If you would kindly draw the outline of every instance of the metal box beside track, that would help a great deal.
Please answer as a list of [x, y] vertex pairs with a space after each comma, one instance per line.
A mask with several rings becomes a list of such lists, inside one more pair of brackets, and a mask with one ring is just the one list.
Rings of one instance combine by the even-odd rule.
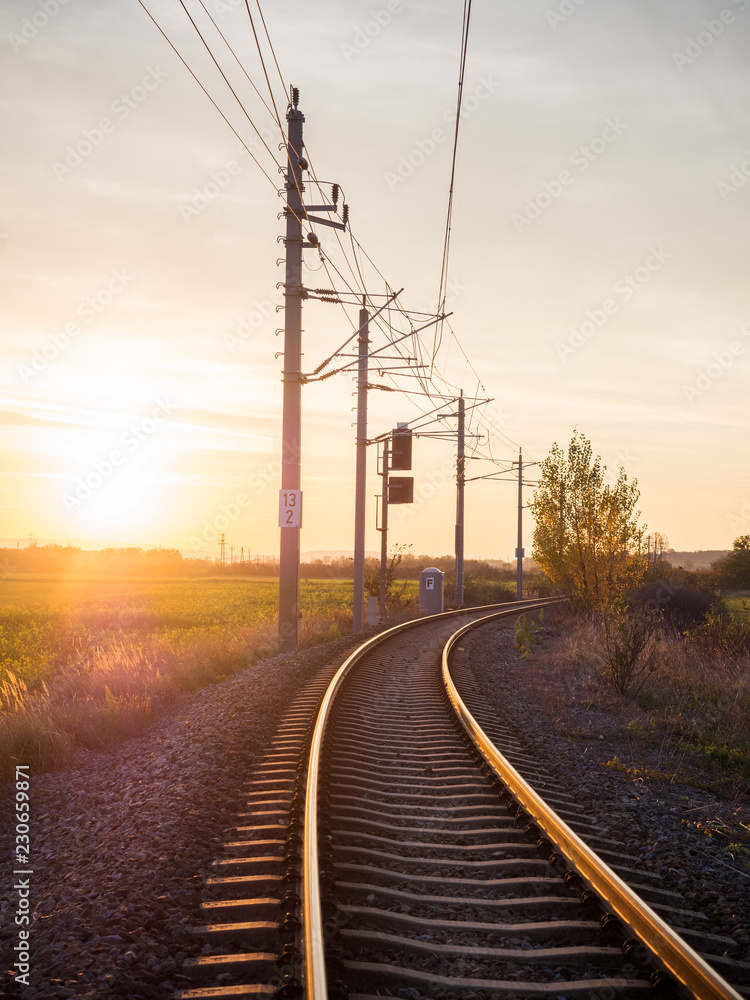
[[420, 611], [429, 614], [443, 613], [444, 607], [444, 573], [436, 567], [425, 568], [420, 574], [419, 589], [419, 603]]

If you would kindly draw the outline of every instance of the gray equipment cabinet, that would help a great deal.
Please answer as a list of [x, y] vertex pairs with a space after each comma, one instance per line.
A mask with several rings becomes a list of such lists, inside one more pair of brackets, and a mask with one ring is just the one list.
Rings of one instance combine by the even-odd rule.
[[420, 574], [419, 599], [420, 612], [430, 614], [436, 614], [444, 611], [444, 572], [434, 567], [424, 569]]

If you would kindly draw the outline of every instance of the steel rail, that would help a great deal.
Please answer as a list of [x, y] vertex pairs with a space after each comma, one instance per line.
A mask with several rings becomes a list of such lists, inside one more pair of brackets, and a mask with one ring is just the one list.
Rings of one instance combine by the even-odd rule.
[[325, 964], [323, 923], [320, 894], [318, 852], [318, 775], [322, 751], [322, 745], [331, 705], [343, 681], [354, 666], [378, 645], [399, 633], [426, 623], [466, 614], [489, 612], [481, 619], [511, 614], [522, 608], [532, 608], [558, 602], [560, 598], [548, 598], [512, 602], [502, 605], [503, 611], [493, 613], [490, 609], [501, 605], [488, 605], [484, 607], [460, 609], [411, 620], [392, 627], [368, 640], [350, 655], [333, 677], [319, 708], [310, 748], [304, 818], [303, 867], [303, 950], [307, 1000], [327, 1000], [327, 980]]
[[557, 850], [573, 865], [587, 885], [594, 890], [612, 911], [651, 952], [657, 965], [673, 977], [680, 992], [696, 1000], [743, 1000], [740, 994], [728, 983], [617, 876], [542, 799], [494, 745], [464, 703], [450, 675], [449, 658], [452, 648], [465, 634], [498, 614], [467, 624], [451, 636], [444, 647], [442, 659], [442, 674], [445, 687], [456, 714], [473, 741], [488, 763]]

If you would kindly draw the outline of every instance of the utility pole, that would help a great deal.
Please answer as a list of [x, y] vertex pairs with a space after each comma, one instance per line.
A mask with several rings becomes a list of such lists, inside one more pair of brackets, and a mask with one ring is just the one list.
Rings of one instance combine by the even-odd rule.
[[456, 607], [462, 606], [464, 601], [464, 498], [465, 476], [465, 401], [462, 392], [458, 400], [457, 457], [457, 495], [455, 541], [455, 568], [454, 601]]
[[518, 470], [518, 530], [516, 556], [517, 560], [516, 600], [522, 600], [523, 584], [523, 563], [524, 553], [523, 544], [522, 521], [523, 501], [522, 497], [523, 477], [523, 461], [521, 448], [519, 449]]
[[381, 517], [381, 554], [380, 577], [380, 618], [383, 623], [387, 622], [387, 609], [386, 605], [387, 589], [387, 542], [388, 520], [388, 486], [390, 455], [390, 442], [387, 437], [384, 443], [382, 463], [382, 475], [383, 479], [382, 488]]
[[364, 580], [365, 558], [366, 494], [367, 415], [369, 328], [369, 313], [365, 307], [365, 300], [363, 295], [363, 306], [359, 315], [356, 454], [355, 519], [353, 605], [353, 633], [361, 632], [364, 626]]
[[301, 494], [300, 489], [301, 423], [301, 340], [302, 233], [301, 220], [303, 214], [302, 191], [302, 171], [307, 165], [303, 157], [303, 130], [304, 116], [298, 109], [299, 92], [292, 87], [292, 101], [286, 116], [288, 127], [286, 184], [285, 233], [286, 261], [284, 290], [285, 300], [282, 437], [281, 503], [293, 500], [296, 512], [280, 526], [278, 652], [296, 652], [298, 648], [300, 533]]

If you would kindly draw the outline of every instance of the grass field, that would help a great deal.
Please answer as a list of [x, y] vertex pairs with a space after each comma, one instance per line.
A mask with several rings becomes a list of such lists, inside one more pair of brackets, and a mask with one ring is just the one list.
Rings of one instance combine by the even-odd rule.
[[727, 596], [724, 601], [734, 616], [739, 619], [744, 620], [750, 619], [750, 597], [746, 596]]
[[[44, 577], [16, 577], [0, 581], [0, 747], [3, 765], [20, 762], [46, 768], [67, 762], [77, 746], [99, 747], [137, 731], [178, 693], [214, 682], [276, 651], [277, 580], [229, 579], [78, 580]], [[300, 644], [306, 646], [345, 634], [351, 627], [352, 581], [303, 579], [300, 586], [301, 600]]]

